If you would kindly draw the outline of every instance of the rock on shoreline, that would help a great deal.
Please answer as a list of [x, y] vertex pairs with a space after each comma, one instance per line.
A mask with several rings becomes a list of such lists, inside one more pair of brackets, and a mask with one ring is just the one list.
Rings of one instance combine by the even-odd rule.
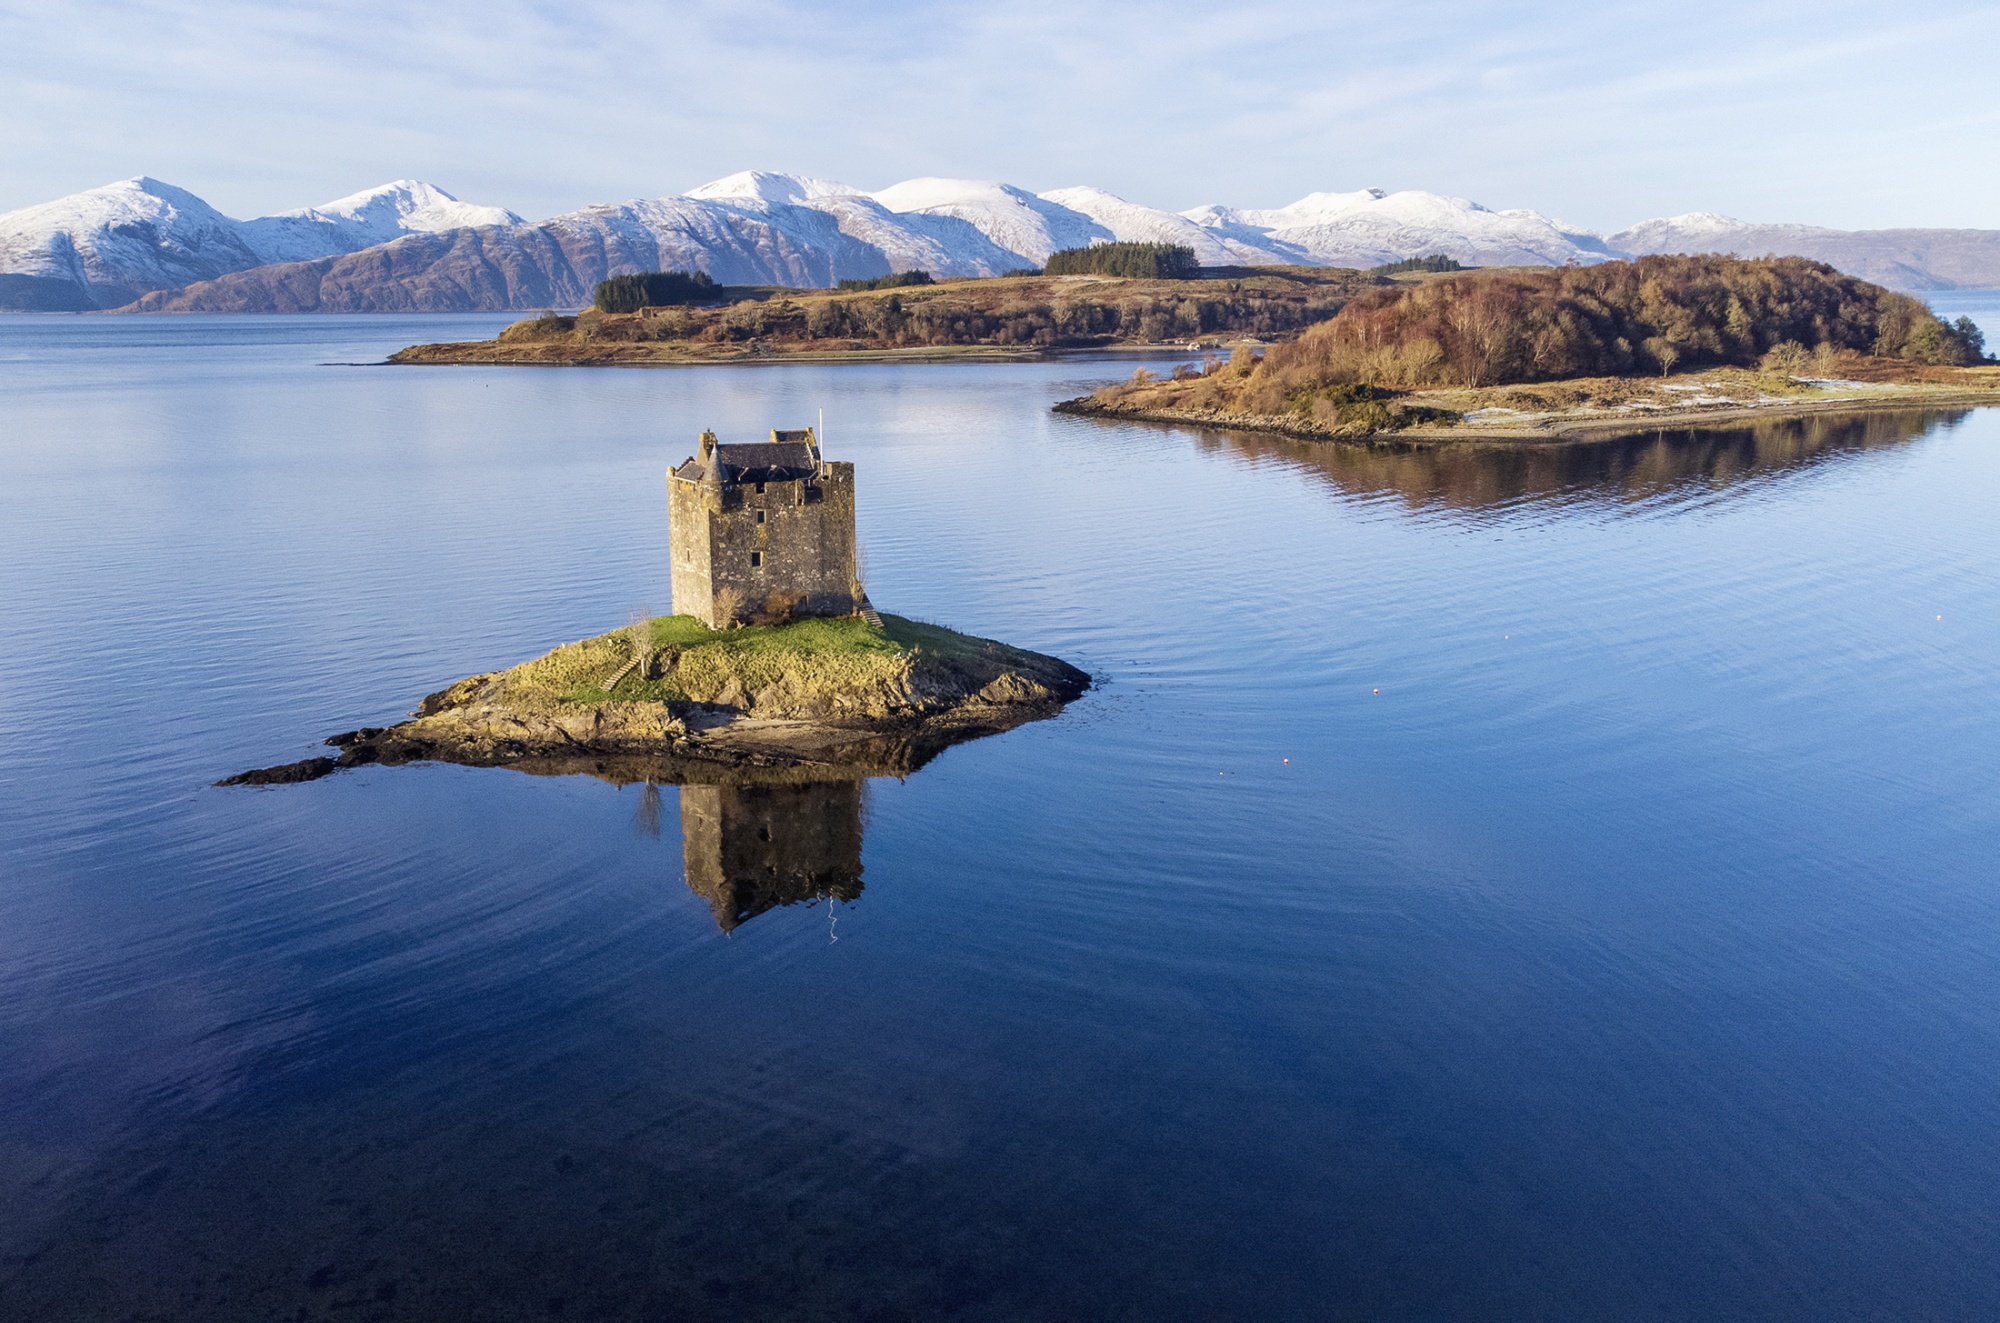
[[1785, 383], [1791, 394], [1771, 394], [1771, 384], [1744, 370], [1722, 369], [1665, 380], [1602, 379], [1408, 393], [1418, 406], [1452, 410], [1457, 421], [1381, 428], [1297, 414], [1261, 414], [1206, 407], [1183, 407], [1151, 398], [1142, 387], [1138, 399], [1104, 398], [1110, 391], [1056, 403], [1053, 412], [1089, 418], [1274, 434], [1307, 441], [1333, 441], [1395, 447], [1573, 442], [1667, 428], [1696, 428], [1811, 415], [1956, 408], [2000, 405], [2000, 368], [1928, 369], [1928, 380]]

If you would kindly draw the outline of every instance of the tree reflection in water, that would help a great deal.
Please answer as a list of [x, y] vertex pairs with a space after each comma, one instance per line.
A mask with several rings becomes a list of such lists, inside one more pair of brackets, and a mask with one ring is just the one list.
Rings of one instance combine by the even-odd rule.
[[644, 781], [639, 803], [634, 814], [634, 829], [657, 840], [661, 834], [663, 818], [663, 799], [658, 784], [650, 779]]
[[1797, 416], [1725, 427], [1660, 429], [1588, 441], [1523, 444], [1470, 443], [1429, 446], [1298, 441], [1262, 433], [1200, 430], [1195, 437], [1202, 448], [1230, 452], [1256, 462], [1270, 460], [1311, 469], [1351, 496], [1399, 498], [1412, 508], [1438, 508], [1467, 513], [1497, 512], [1524, 505], [1607, 503], [1624, 504], [1698, 498], [1720, 490], [1801, 471], [1832, 458], [1904, 444], [1935, 430], [1957, 426], [1967, 410], [1901, 410]]

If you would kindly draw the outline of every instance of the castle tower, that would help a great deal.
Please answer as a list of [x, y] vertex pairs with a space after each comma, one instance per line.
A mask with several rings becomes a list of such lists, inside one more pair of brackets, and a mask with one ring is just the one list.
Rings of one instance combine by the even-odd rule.
[[798, 615], [850, 615], [863, 604], [857, 575], [853, 465], [823, 461], [813, 429], [771, 432], [770, 442], [724, 444], [711, 432], [702, 433], [697, 454], [668, 472], [673, 608], [718, 629], [742, 621], [754, 613], [783, 607]]

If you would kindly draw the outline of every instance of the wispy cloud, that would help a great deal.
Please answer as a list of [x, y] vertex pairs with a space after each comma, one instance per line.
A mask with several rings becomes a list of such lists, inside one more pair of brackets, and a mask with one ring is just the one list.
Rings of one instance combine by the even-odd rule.
[[1226, 6], [1093, 0], [812, 4], [783, 0], [636, 5], [599, 0], [344, 4], [193, 0], [0, 1], [0, 72], [10, 105], [0, 122], [0, 210], [142, 171], [183, 184], [241, 215], [316, 201], [408, 174], [531, 214], [680, 189], [745, 166], [784, 167], [876, 186], [922, 173], [1001, 177], [1039, 188], [1089, 181], [1158, 205], [1281, 203], [1313, 189], [1421, 186], [1607, 225], [1692, 207], [1835, 224], [2000, 224], [2000, 176], [1989, 131], [1990, 53], [2000, 47], [2000, 8], [1986, 0], [1945, 0], [1900, 10], [1871, 3], [1498, 4], [1427, 0], [1395, 5], [1247, 0]]

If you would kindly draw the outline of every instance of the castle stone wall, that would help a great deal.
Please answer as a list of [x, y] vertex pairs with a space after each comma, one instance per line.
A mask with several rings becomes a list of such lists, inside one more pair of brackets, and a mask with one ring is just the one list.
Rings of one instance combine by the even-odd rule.
[[850, 463], [821, 463], [815, 479], [727, 485], [688, 481], [672, 475], [668, 479], [674, 609], [719, 629], [764, 607], [774, 594], [795, 600], [795, 612], [810, 615], [849, 615], [858, 609], [857, 597], [854, 471]]
[[670, 472], [667, 479], [670, 529], [671, 592], [674, 612], [694, 616], [712, 627], [719, 627], [714, 617], [714, 591], [708, 530], [710, 506], [721, 509], [722, 488], [684, 480]]

